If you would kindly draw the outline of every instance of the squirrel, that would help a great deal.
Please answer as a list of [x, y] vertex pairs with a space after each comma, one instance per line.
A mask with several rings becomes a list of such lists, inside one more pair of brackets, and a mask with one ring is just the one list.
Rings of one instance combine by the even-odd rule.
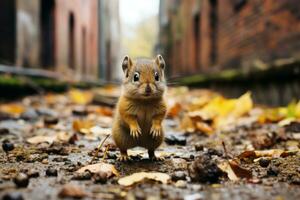
[[126, 161], [130, 160], [127, 153], [128, 149], [138, 146], [146, 148], [148, 151], [149, 159], [155, 161], [159, 161], [164, 159], [155, 156], [155, 149], [159, 147], [163, 141], [164, 135], [162, 124], [162, 122], [165, 117], [167, 109], [164, 97], [164, 92], [166, 89], [166, 83], [164, 71], [165, 67], [165, 61], [161, 55], [157, 55], [156, 59], [140, 59], [132, 60], [129, 56], [125, 56], [122, 63], [122, 68], [125, 75], [123, 82], [121, 95], [116, 106], [116, 110], [113, 122], [112, 131], [112, 135], [116, 145], [120, 150], [121, 154], [118, 160], [121, 161]]

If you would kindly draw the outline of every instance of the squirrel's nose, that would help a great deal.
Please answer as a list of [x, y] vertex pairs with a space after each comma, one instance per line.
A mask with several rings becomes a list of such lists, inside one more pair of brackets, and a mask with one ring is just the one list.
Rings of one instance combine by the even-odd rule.
[[149, 84], [148, 83], [145, 89], [145, 93], [151, 93], [151, 88]]

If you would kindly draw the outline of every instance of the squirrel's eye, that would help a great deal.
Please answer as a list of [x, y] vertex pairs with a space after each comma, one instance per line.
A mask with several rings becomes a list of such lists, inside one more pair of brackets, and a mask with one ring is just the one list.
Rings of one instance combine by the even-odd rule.
[[155, 77], [155, 81], [159, 81], [159, 76], [158, 72], [155, 72], [154, 77]]
[[139, 81], [140, 74], [137, 72], [134, 73], [133, 81], [135, 82]]

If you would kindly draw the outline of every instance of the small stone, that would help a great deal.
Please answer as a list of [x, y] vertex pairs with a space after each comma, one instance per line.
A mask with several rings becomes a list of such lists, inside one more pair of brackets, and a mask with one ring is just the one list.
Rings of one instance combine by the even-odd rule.
[[184, 171], [175, 171], [171, 176], [173, 181], [184, 180], [186, 180], [186, 175]]
[[12, 151], [14, 148], [14, 144], [9, 142], [3, 142], [2, 145], [3, 150], [6, 152]]
[[195, 146], [195, 150], [198, 151], [203, 151], [204, 149], [204, 145], [200, 144], [196, 144]]
[[98, 183], [105, 184], [107, 182], [108, 178], [108, 174], [104, 172], [102, 172], [94, 174], [93, 178], [94, 182], [94, 183]]
[[39, 172], [38, 171], [34, 169], [30, 169], [27, 173], [28, 177], [31, 178], [35, 178], [39, 177]]
[[182, 145], [182, 146], [186, 145], [186, 137], [181, 135], [177, 135], [171, 134], [173, 135], [166, 135], [165, 138], [165, 142], [170, 145]]
[[79, 107], [75, 107], [72, 111], [73, 114], [76, 115], [82, 116], [86, 116], [88, 113], [85, 107], [77, 106]]
[[108, 152], [107, 154], [107, 158], [110, 159], [117, 159], [117, 157], [116, 152]]
[[220, 150], [209, 148], [207, 151], [207, 152], [209, 155], [213, 155], [222, 156], [223, 154]]
[[265, 168], [268, 167], [269, 163], [270, 165], [270, 160], [265, 158], [261, 158], [260, 160], [259, 158], [259, 162], [260, 166]]
[[3, 196], [2, 199], [3, 200], [23, 200], [24, 199], [21, 193], [17, 192], [11, 192], [13, 193], [8, 193]]
[[277, 176], [279, 174], [279, 170], [278, 167], [274, 166], [270, 166], [267, 171], [267, 174], [270, 176]]
[[187, 182], [183, 180], [178, 180], [175, 184], [176, 187], [181, 188], [186, 188], [187, 186]]
[[82, 173], [78, 173], [73, 176], [73, 179], [76, 180], [89, 180], [93, 177], [92, 176], [91, 172], [87, 170], [88, 171], [86, 171]]
[[23, 188], [28, 186], [29, 182], [29, 178], [26, 174], [22, 173], [20, 173], [14, 178], [14, 182], [18, 188]]
[[35, 120], [39, 117], [37, 113], [34, 109], [28, 109], [28, 110], [23, 113], [22, 113], [20, 117], [25, 120]]
[[181, 158], [173, 158], [171, 161], [172, 167], [173, 165], [174, 170], [186, 170], [188, 166], [187, 161], [185, 159]]
[[58, 196], [62, 198], [70, 197], [73, 198], [80, 199], [86, 196], [87, 194], [81, 187], [76, 185], [70, 184], [66, 184], [66, 186], [65, 184], [59, 193]]
[[49, 176], [57, 176], [58, 174], [57, 169], [52, 168], [48, 168], [46, 171], [46, 175]]
[[57, 124], [59, 120], [58, 119], [57, 117], [49, 116], [48, 116], [44, 118], [44, 124], [47, 125], [53, 125]]
[[40, 162], [43, 164], [48, 164], [48, 162], [49, 164], [48, 159], [44, 159]]
[[9, 129], [5, 128], [0, 128], [0, 135], [5, 135], [9, 134]]
[[211, 156], [207, 154], [203, 154], [203, 155], [195, 159], [195, 161], [193, 161], [189, 168], [189, 176], [191, 177], [192, 181], [197, 181], [203, 183], [218, 183], [220, 179], [223, 175], [223, 173], [218, 167], [216, 163], [212, 158]]

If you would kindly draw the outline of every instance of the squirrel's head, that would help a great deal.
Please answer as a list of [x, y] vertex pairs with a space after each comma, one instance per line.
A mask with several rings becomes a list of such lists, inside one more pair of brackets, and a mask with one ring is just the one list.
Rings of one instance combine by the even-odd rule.
[[157, 56], [154, 60], [148, 59], [138, 59], [133, 61], [129, 56], [125, 56], [122, 63], [122, 67], [125, 77], [123, 83], [123, 89], [124, 95], [130, 98], [139, 99], [153, 99], [162, 97], [166, 86], [164, 74], [165, 62], [161, 55], [157, 55]]

